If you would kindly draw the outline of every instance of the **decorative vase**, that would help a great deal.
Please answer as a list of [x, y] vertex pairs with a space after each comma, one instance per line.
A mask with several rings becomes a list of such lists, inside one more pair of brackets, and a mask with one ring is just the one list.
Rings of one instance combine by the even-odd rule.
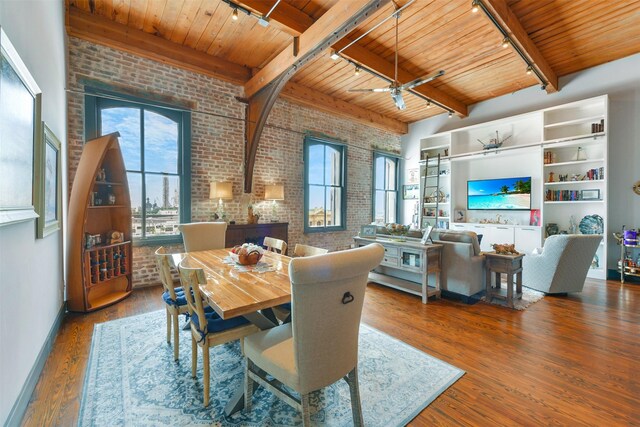
[[545, 228], [547, 236], [555, 235], [559, 233], [559, 228], [557, 224], [555, 223], [548, 223]]

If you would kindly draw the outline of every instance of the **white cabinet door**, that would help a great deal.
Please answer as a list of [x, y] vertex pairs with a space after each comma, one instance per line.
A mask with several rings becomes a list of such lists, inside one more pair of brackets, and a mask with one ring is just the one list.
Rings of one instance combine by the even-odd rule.
[[491, 246], [493, 244], [514, 244], [514, 228], [505, 226], [495, 225], [485, 227], [487, 235], [483, 238], [483, 243], [488, 248], [486, 249], [481, 245], [481, 250], [494, 250]]
[[515, 245], [517, 250], [524, 253], [529, 254], [536, 248], [542, 247], [542, 232], [540, 227], [524, 227], [522, 228], [516, 228], [515, 233]]

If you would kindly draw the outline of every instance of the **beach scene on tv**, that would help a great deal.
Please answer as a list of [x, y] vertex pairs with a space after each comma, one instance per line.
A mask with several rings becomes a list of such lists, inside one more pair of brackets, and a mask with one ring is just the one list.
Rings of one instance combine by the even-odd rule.
[[468, 210], [529, 210], [531, 202], [531, 177], [515, 177], [511, 178], [492, 179], [486, 180], [468, 181]]

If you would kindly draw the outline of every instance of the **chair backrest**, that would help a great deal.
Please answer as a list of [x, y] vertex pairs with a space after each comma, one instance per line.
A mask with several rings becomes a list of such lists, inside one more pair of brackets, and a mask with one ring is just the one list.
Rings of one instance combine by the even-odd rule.
[[172, 254], [168, 254], [165, 248], [161, 246], [155, 252], [156, 262], [159, 273], [160, 279], [163, 286], [164, 290], [168, 292], [172, 300], [176, 302], [176, 296], [174, 288], [173, 278], [170, 267], [169, 260]]
[[363, 247], [311, 257], [295, 258], [290, 262], [289, 269], [292, 292], [292, 325], [295, 363], [300, 379], [301, 393], [306, 393], [326, 386], [343, 377], [357, 365], [359, 327], [369, 271], [378, 266], [384, 255], [384, 249], [382, 245], [375, 243]]
[[296, 244], [294, 248], [293, 257], [301, 257], [318, 255], [322, 255], [328, 253], [328, 250], [323, 248], [319, 248], [307, 245], [301, 244]]
[[195, 312], [198, 317], [199, 329], [203, 334], [207, 334], [207, 322], [204, 311], [204, 307], [199, 285], [206, 283], [206, 277], [203, 270], [199, 268], [192, 268], [184, 266], [181, 261], [178, 268], [181, 282], [185, 293], [189, 313], [192, 317]]
[[283, 254], [286, 254], [287, 248], [287, 243], [282, 240], [270, 237], [265, 237], [263, 243], [267, 250], [270, 251]]
[[178, 227], [183, 237], [185, 251], [188, 252], [225, 248], [225, 238], [227, 226], [226, 222], [202, 222], [196, 223], [182, 224]]
[[[542, 255], [548, 270], [553, 272], [552, 286], [556, 285], [567, 286], [567, 290], [575, 288], [571, 284], [583, 285], [597, 250], [602, 237], [601, 235], [552, 235], [547, 238], [544, 245]], [[551, 287], [549, 291], [555, 291]], [[606, 260], [601, 260], [601, 262], [606, 262]]]

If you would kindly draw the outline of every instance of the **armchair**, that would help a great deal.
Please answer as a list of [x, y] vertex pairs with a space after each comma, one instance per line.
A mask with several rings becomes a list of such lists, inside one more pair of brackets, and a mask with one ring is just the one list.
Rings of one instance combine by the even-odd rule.
[[431, 234], [433, 242], [443, 245], [440, 283], [443, 290], [465, 296], [471, 296], [485, 289], [484, 257], [481, 253], [477, 235], [472, 231], [444, 230], [434, 229]]
[[523, 286], [549, 294], [575, 292], [581, 292], [588, 272], [599, 244], [602, 239], [602, 235], [552, 235], [546, 239], [544, 246], [541, 252], [537, 250], [523, 258]]

